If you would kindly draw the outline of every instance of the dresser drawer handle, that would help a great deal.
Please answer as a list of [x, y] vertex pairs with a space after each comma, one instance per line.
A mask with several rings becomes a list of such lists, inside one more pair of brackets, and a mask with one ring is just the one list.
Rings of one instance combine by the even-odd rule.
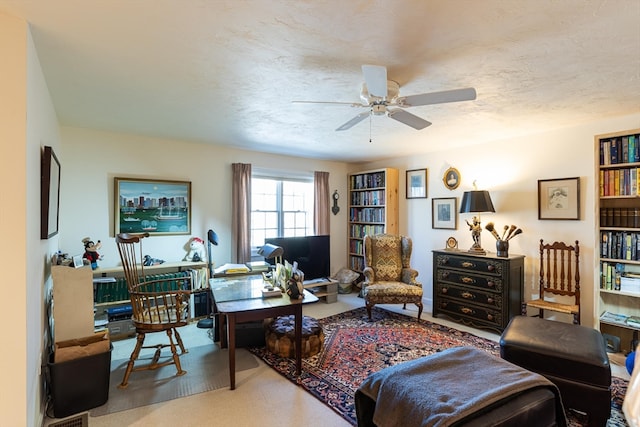
[[442, 294], [447, 294], [448, 292], [448, 288], [444, 287], [446, 288], [442, 288], [441, 291]]
[[495, 270], [495, 266], [491, 265], [488, 265], [487, 268], [489, 272], [493, 272]]
[[475, 295], [473, 293], [465, 291], [461, 293], [461, 296], [466, 299], [475, 299]]
[[467, 261], [463, 261], [461, 265], [465, 268], [471, 268], [475, 267], [475, 263], [474, 263]]
[[494, 303], [494, 299], [490, 297], [487, 299], [487, 303], [492, 304]]
[[492, 321], [494, 320], [494, 316], [490, 314], [487, 315], [487, 320]]
[[461, 277], [461, 281], [466, 284], [476, 283], [475, 282], [475, 280], [473, 278], [469, 277]]
[[442, 277], [444, 278], [448, 278], [450, 274], [450, 272], [446, 271], [442, 273]]
[[461, 307], [461, 312], [464, 314], [473, 314], [476, 312], [473, 309], [465, 307]]
[[493, 281], [487, 281], [487, 286], [491, 288], [495, 287], [495, 282]]

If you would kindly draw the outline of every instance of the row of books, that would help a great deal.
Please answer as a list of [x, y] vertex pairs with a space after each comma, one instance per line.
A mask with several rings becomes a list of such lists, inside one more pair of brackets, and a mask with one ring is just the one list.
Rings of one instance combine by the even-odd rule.
[[[185, 279], [191, 277], [193, 285], [203, 287], [202, 282], [203, 274], [206, 275], [206, 268], [193, 270], [183, 271], [179, 272], [145, 276], [144, 281], [159, 280], [161, 281], [155, 284], [153, 289], [149, 289], [146, 291], [153, 291], [157, 292], [175, 290], [191, 290], [189, 282]], [[98, 304], [130, 300], [130, 297], [127, 283], [125, 277], [119, 277], [112, 281], [108, 281], [94, 282], [94, 302]]]
[[640, 162], [640, 150], [639, 143], [640, 135], [629, 135], [608, 139], [604, 139], [600, 141], [600, 165], [606, 165], [626, 163]]
[[629, 316], [624, 314], [614, 313], [606, 311], [600, 316], [600, 322], [610, 323], [614, 324], [627, 326], [640, 329], [640, 317], [636, 316]]
[[603, 258], [634, 261], [640, 261], [640, 232], [612, 231], [601, 231], [600, 242], [601, 240], [600, 251], [600, 257]]
[[349, 245], [349, 249], [350, 253], [357, 254], [363, 254], [363, 241], [361, 240], [350, 240]]
[[618, 291], [631, 294], [636, 294], [640, 295], [640, 275], [636, 273], [628, 271], [625, 271], [625, 265], [621, 263], [614, 263], [602, 261], [601, 272], [600, 289]]
[[361, 192], [351, 192], [351, 205], [364, 205], [381, 206], [385, 204], [385, 190], [371, 190], [373, 191]]
[[384, 233], [384, 225], [364, 225], [352, 224], [350, 227], [350, 237], [362, 238], [367, 234], [371, 235]]
[[384, 222], [385, 218], [385, 212], [383, 208], [350, 208], [350, 221], [371, 222]]
[[349, 259], [349, 268], [352, 270], [359, 271], [363, 271], [364, 269], [364, 258], [362, 257], [354, 256], [350, 256]]
[[636, 228], [640, 228], [640, 207], [635, 208], [600, 208], [600, 227], [615, 227]]
[[640, 186], [638, 181], [640, 180], [640, 168], [634, 168], [627, 168], [600, 170], [599, 175], [599, 193], [600, 197], [617, 196], [635, 196], [640, 195]]
[[376, 172], [376, 173], [353, 175], [351, 177], [351, 188], [354, 189], [380, 188], [385, 186], [385, 172]]

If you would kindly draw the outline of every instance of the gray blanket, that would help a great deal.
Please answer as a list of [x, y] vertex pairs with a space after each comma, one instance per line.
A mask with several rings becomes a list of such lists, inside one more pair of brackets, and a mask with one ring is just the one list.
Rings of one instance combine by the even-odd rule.
[[555, 385], [542, 376], [526, 370], [476, 348], [470, 347], [455, 347], [430, 356], [402, 363], [370, 375], [357, 390], [376, 402], [373, 420], [378, 427], [399, 426], [407, 427], [420, 426], [450, 426], [507, 397], [535, 387], [547, 387], [553, 390], [558, 398], [559, 424], [566, 423], [559, 393]]

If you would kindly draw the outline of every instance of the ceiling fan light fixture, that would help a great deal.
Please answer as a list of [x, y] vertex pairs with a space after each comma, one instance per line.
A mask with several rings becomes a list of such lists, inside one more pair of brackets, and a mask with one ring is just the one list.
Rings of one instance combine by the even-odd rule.
[[363, 83], [360, 95], [361, 100], [367, 105], [378, 103], [385, 101], [388, 103], [393, 103], [399, 94], [399, 84], [396, 82], [388, 79], [387, 84], [387, 94], [386, 98], [375, 96], [370, 94], [367, 87], [366, 83]]
[[386, 106], [383, 104], [373, 104], [371, 110], [374, 115], [384, 115], [386, 112]]

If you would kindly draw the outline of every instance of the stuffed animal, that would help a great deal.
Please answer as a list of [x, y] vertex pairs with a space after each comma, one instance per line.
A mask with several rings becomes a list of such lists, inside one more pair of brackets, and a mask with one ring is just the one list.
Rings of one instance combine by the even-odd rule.
[[193, 237], [189, 244], [189, 251], [184, 260], [186, 261], [199, 262], [204, 261], [205, 257], [205, 250], [204, 241], [197, 237]]
[[143, 265], [146, 266], [150, 266], [159, 265], [165, 262], [165, 261], [161, 259], [153, 258], [149, 255], [144, 255], [143, 261]]
[[85, 264], [91, 265], [91, 267], [94, 271], [98, 266], [97, 261], [102, 260], [102, 256], [97, 252], [101, 247], [101, 243], [99, 239], [95, 244], [89, 237], [85, 237], [82, 241], [84, 245], [85, 251], [83, 255], [83, 259], [86, 260]]
[[304, 273], [297, 268], [297, 262], [294, 262], [291, 277], [288, 282], [287, 293], [291, 299], [303, 299], [304, 295], [303, 296], [304, 290], [303, 284], [304, 278]]

